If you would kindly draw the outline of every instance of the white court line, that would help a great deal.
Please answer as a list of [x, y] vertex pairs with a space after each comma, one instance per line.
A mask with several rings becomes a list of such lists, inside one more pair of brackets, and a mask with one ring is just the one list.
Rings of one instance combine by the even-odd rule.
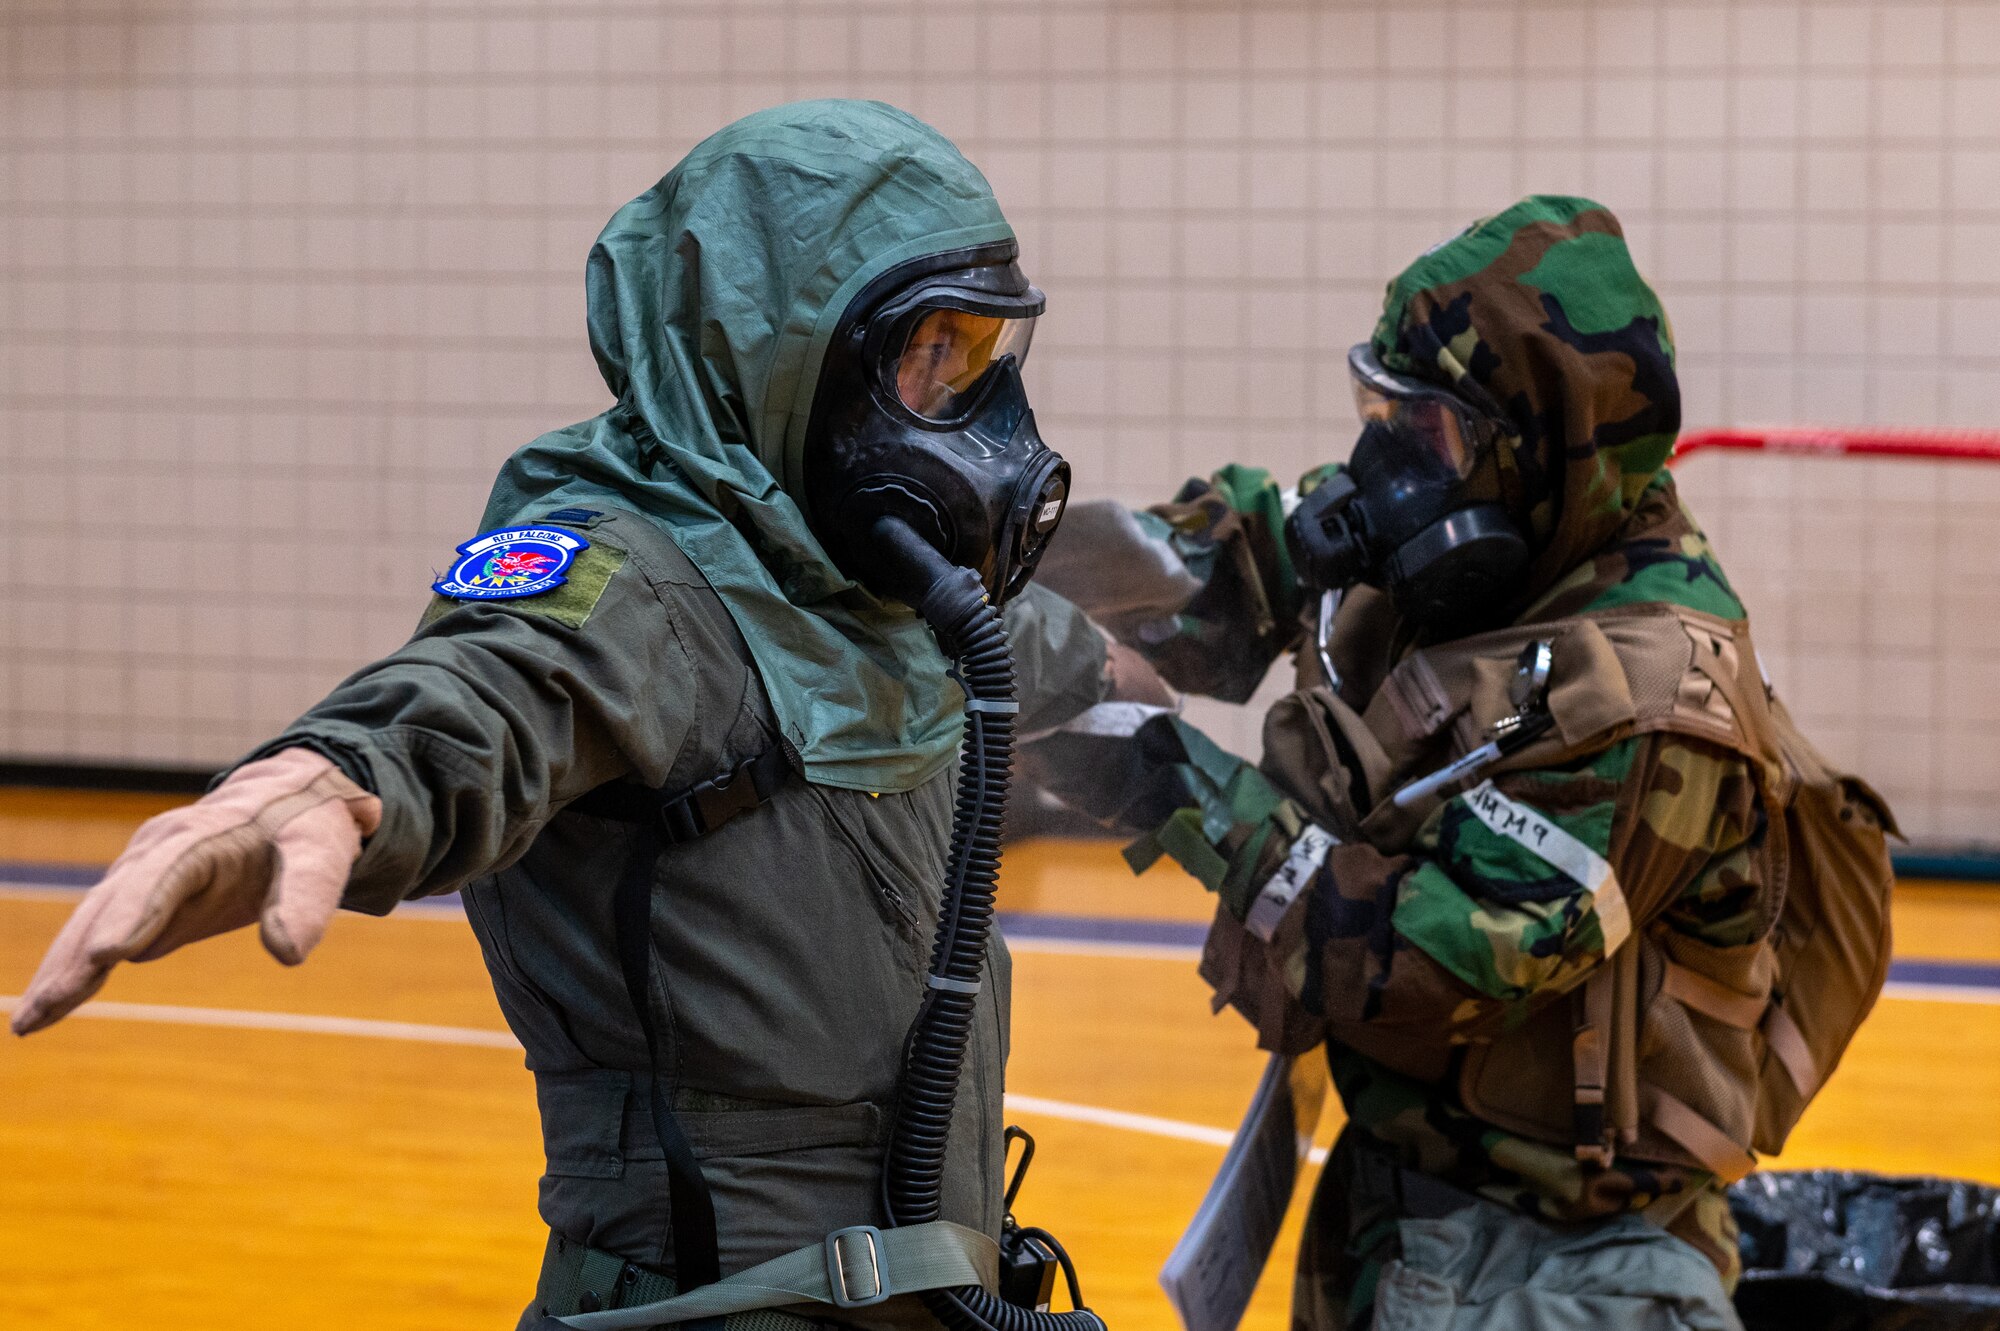
[[1226, 1148], [1235, 1136], [1232, 1130], [1153, 1116], [1031, 1096], [1010, 1093], [1005, 1096], [1006, 1108], [1017, 1111]]
[[[521, 1045], [506, 1031], [309, 1014], [101, 1001], [88, 1002], [69, 1015], [73, 1017], [336, 1035], [415, 1042], [521, 1050]], [[1235, 1134], [1227, 1129], [1046, 1098], [1008, 1094], [1006, 1106], [1017, 1111], [1226, 1148]], [[0, 1012], [9, 1012], [20, 1003], [19, 995], [0, 995]]]
[[[507, 1031], [325, 1015], [119, 1002], [98, 1000], [87, 1003], [71, 1013], [70, 1017], [319, 1034], [513, 1050], [522, 1048]], [[1235, 1138], [1230, 1129], [1042, 1097], [1008, 1093], [1005, 1106], [1014, 1111], [1224, 1148]], [[1907, 1000], [2000, 1005], [2000, 991], [1898, 982], [1885, 986], [1884, 996]], [[11, 1012], [20, 1002], [18, 995], [0, 995], [0, 1013]], [[1324, 1163], [1325, 1151], [1315, 1147], [1309, 1158], [1311, 1164]]]
[[[510, 1032], [429, 1024], [309, 1014], [104, 1001], [91, 1001], [69, 1014], [73, 1018], [91, 1018], [245, 1029], [257, 1029], [519, 1050], [520, 1046]], [[0, 1012], [11, 1012], [20, 1002], [19, 996], [0, 994]]]
[[[1032, 1114], [1225, 1148], [1233, 1142], [1235, 1134], [1232, 1130], [1135, 1113], [1011, 1093], [1005, 1096], [1006, 1109]], [[1313, 1147], [1307, 1156], [1308, 1164], [1324, 1165], [1327, 1155], [1325, 1148]]]

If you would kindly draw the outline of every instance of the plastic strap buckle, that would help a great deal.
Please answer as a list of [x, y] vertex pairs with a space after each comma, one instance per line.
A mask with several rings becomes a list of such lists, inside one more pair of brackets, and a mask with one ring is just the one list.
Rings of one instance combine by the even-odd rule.
[[696, 839], [708, 830], [695, 799], [689, 795], [660, 806], [658, 813], [660, 831], [664, 840], [673, 845]]
[[662, 836], [670, 843], [677, 844], [707, 834], [740, 814], [753, 811], [773, 796], [787, 766], [782, 748], [775, 748], [745, 761], [723, 776], [704, 782], [659, 809]]
[[828, 1284], [832, 1302], [842, 1309], [866, 1307], [879, 1303], [890, 1297], [884, 1267], [882, 1234], [875, 1226], [857, 1225], [834, 1231], [824, 1239]]

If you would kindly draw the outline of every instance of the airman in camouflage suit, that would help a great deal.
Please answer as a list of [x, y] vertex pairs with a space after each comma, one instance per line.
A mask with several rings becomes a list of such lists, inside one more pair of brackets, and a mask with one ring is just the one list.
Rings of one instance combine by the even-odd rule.
[[[1203, 972], [1273, 1048], [1299, 1052], [1324, 1040], [1350, 1123], [1317, 1191], [1300, 1264], [1294, 1318], [1315, 1329], [1366, 1325], [1382, 1263], [1398, 1255], [1398, 1221], [1411, 1214], [1394, 1179], [1411, 1175], [1560, 1224], [1642, 1214], [1698, 1248], [1729, 1283], [1739, 1271], [1733, 1228], [1716, 1179], [1699, 1169], [1619, 1157], [1605, 1166], [1485, 1123], [1463, 1108], [1454, 1073], [1467, 1049], [1513, 1029], [1576, 988], [1634, 927], [1664, 927], [1719, 948], [1751, 940], [1763, 923], [1770, 866], [1764, 814], [1746, 757], [1678, 734], [1636, 734], [1552, 768], [1509, 771], [1445, 801], [1389, 851], [1356, 832], [1361, 817], [1385, 797], [1353, 763], [1326, 764], [1325, 748], [1299, 744], [1301, 693], [1272, 712], [1262, 771], [1223, 753], [1177, 717], [1156, 720], [1142, 739], [1176, 767], [1192, 801], [1132, 848], [1135, 867], [1170, 854], [1222, 897]], [[1738, 621], [1745, 612], [1664, 467], [1681, 423], [1673, 344], [1665, 312], [1635, 269], [1613, 215], [1586, 199], [1531, 198], [1429, 252], [1392, 282], [1371, 345], [1384, 366], [1443, 386], [1502, 420], [1507, 435], [1471, 483], [1502, 500], [1534, 551], [1529, 576], [1502, 622], [1526, 624], [1659, 601]], [[1282, 532], [1285, 498], [1267, 473], [1235, 466], [1188, 487], [1145, 519], [1204, 584], [1175, 618], [1111, 624], [1180, 688], [1241, 702], [1280, 651], [1300, 648], [1301, 690], [1322, 680]], [[1422, 635], [1365, 588], [1344, 605], [1329, 647], [1341, 700], [1360, 712]], [[1313, 821], [1341, 838], [1267, 943], [1240, 924], [1251, 900]], [[1473, 806], [1492, 792], [1559, 827], [1610, 869], [1595, 891]]]

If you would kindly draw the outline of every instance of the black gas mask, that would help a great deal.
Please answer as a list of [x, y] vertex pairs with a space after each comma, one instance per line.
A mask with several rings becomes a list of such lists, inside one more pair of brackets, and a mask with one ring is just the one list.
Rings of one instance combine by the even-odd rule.
[[1387, 592], [1400, 615], [1435, 637], [1457, 636], [1497, 624], [1514, 603], [1532, 553], [1525, 536], [1501, 502], [1475, 496], [1468, 483], [1483, 463], [1489, 466], [1504, 430], [1496, 420], [1444, 389], [1385, 369], [1367, 343], [1354, 348], [1348, 359], [1364, 429], [1346, 466], [1303, 498], [1286, 524], [1287, 545], [1301, 577], [1315, 590], [1338, 592], [1361, 582]]
[[806, 441], [805, 476], [812, 527], [842, 571], [871, 590], [916, 605], [937, 561], [910, 541], [912, 536], [954, 566], [973, 570], [996, 605], [1025, 586], [1061, 516], [1068, 493], [1069, 465], [1040, 440], [1020, 371], [1045, 300], [1018, 268], [1012, 241], [905, 264], [880, 278], [852, 300], [825, 355]]

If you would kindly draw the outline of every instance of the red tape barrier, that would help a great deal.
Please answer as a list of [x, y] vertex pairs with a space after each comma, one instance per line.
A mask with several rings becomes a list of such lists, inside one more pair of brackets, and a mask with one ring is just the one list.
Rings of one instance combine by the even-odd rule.
[[1681, 436], [1669, 461], [1676, 462], [1692, 453], [1715, 449], [1820, 454], [1843, 454], [1955, 460], [2000, 461], [2000, 433], [1975, 431], [1787, 427], [1763, 429], [1716, 429], [1693, 431]]

